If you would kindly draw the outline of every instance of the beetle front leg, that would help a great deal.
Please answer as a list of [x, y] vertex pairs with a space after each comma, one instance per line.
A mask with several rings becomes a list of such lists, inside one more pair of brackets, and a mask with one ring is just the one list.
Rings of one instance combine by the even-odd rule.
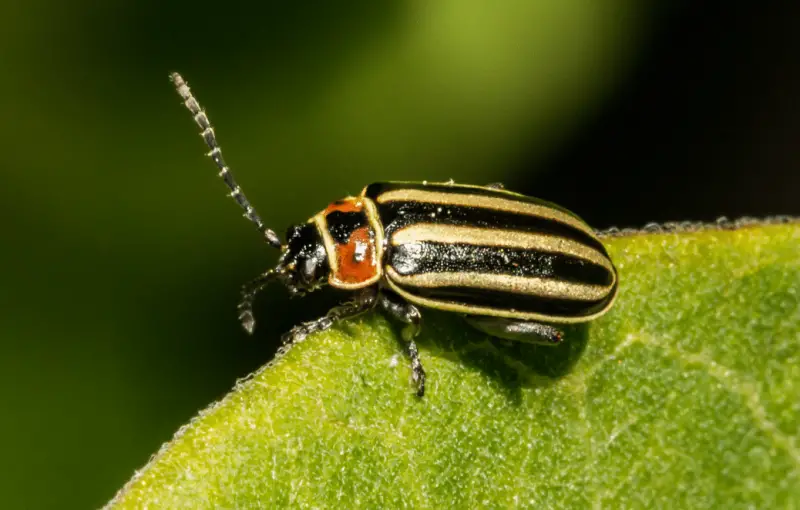
[[271, 269], [244, 285], [241, 290], [241, 298], [238, 307], [240, 322], [248, 334], [252, 334], [255, 327], [255, 321], [253, 313], [253, 303], [258, 292], [262, 290], [273, 280], [277, 277], [278, 273]]
[[324, 316], [313, 321], [303, 323], [293, 328], [287, 333], [282, 338], [283, 345], [288, 345], [302, 340], [310, 334], [326, 330], [333, 326], [336, 322], [357, 316], [370, 310], [375, 306], [377, 293], [372, 289], [368, 289], [357, 295], [353, 302], [344, 303], [333, 308]]
[[420, 398], [424, 395], [425, 387], [426, 375], [421, 363], [415, 340], [421, 329], [421, 315], [417, 307], [407, 302], [403, 301], [400, 297], [390, 293], [385, 292], [380, 294], [379, 301], [381, 306], [388, 314], [406, 324], [402, 334], [408, 345], [408, 354], [411, 362], [412, 376], [418, 387], [417, 394]]

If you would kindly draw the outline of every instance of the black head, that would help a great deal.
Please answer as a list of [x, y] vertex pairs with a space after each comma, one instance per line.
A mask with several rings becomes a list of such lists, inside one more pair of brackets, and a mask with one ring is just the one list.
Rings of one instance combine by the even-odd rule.
[[306, 293], [317, 289], [326, 283], [329, 272], [329, 267], [326, 250], [321, 237], [314, 223], [307, 223], [291, 227], [287, 230], [286, 243], [277, 270], [281, 275], [281, 279], [291, 293]]

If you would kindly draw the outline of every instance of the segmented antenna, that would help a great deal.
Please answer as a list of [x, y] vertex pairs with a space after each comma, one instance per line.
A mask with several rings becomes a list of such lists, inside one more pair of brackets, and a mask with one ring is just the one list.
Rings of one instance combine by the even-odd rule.
[[216, 139], [214, 131], [206, 114], [192, 94], [188, 85], [179, 73], [173, 72], [170, 77], [175, 86], [176, 90], [183, 100], [186, 107], [191, 112], [196, 123], [201, 129], [201, 136], [210, 150], [208, 154], [219, 169], [219, 175], [231, 191], [230, 196], [235, 199], [241, 208], [245, 211], [244, 216], [255, 224], [259, 230], [264, 236], [267, 243], [276, 248], [281, 248], [281, 242], [275, 232], [265, 226], [262, 220], [243, 193], [233, 177], [221, 154], [221, 149]]

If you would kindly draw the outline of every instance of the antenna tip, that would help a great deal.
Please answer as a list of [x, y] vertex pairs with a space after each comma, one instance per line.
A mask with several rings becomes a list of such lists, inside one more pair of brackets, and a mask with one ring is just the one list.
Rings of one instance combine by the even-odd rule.
[[175, 71], [170, 74], [170, 79], [174, 85], [175, 88], [178, 93], [185, 101], [190, 99], [191, 95], [188, 85], [181, 75]]

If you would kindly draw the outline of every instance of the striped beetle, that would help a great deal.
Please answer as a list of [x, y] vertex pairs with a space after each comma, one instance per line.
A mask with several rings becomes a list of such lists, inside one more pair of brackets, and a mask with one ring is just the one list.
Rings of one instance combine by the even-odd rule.
[[414, 339], [420, 331], [420, 306], [463, 314], [469, 324], [490, 335], [513, 340], [554, 345], [561, 341], [562, 333], [551, 324], [582, 323], [601, 316], [612, 306], [617, 292], [617, 271], [604, 247], [591, 228], [575, 214], [555, 204], [505, 190], [500, 184], [477, 186], [442, 183], [385, 182], [367, 185], [359, 196], [345, 198], [332, 203], [305, 223], [290, 227], [283, 244], [274, 231], [266, 227], [233, 178], [224, 161], [211, 124], [182, 77], [175, 72], [170, 76], [186, 107], [190, 110], [221, 176], [249, 220], [255, 223], [269, 245], [280, 250], [279, 264], [243, 286], [238, 311], [242, 325], [249, 334], [254, 330], [253, 304], [256, 294], [273, 281], [281, 282], [293, 296], [313, 291], [325, 285], [353, 292], [353, 300], [335, 307], [322, 318], [296, 326], [282, 338], [286, 346], [310, 334], [330, 328], [335, 323], [378, 307], [407, 325], [403, 332], [419, 397], [425, 393], [425, 376]]

